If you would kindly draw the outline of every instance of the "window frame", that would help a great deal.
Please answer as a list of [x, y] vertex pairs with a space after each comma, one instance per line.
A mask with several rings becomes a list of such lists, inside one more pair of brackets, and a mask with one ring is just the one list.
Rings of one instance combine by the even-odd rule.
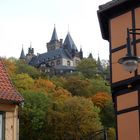
[[5, 112], [0, 111], [0, 115], [2, 116], [2, 127], [1, 125], [2, 129], [2, 140], [5, 140]]

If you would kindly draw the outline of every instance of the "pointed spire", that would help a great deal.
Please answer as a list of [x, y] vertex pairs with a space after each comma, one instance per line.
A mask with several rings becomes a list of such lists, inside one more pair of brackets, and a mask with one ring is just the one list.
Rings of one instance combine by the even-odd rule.
[[32, 42], [30, 40], [30, 48], [32, 48]]
[[24, 53], [23, 44], [22, 45], [22, 49], [21, 54], [19, 59], [26, 59], [26, 57]]
[[64, 42], [64, 46], [65, 46], [69, 49], [77, 50], [77, 48], [69, 32], [68, 32]]
[[92, 53], [89, 53], [89, 54], [88, 58], [91, 59], [93, 59], [93, 57]]
[[98, 61], [97, 59], [98, 64], [102, 64], [101, 63], [99, 55], [99, 52], [98, 54]]
[[54, 28], [50, 42], [55, 41], [59, 40], [58, 39], [58, 37], [56, 31], [55, 25], [54, 24]]
[[98, 60], [97, 60], [98, 72], [100, 73], [104, 72], [102, 71], [104, 70], [102, 65], [101, 62], [99, 55], [99, 52], [98, 54]]

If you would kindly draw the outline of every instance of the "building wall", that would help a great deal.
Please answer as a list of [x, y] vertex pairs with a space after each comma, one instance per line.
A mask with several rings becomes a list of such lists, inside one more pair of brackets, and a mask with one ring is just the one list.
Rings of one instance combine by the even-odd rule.
[[[140, 102], [140, 97], [139, 82], [136, 78], [139, 76], [140, 72], [140, 63], [138, 70], [134, 72], [130, 73], [123, 68], [121, 64], [117, 63], [119, 59], [126, 56], [127, 52], [126, 46], [127, 40], [126, 42], [127, 34], [127, 28], [140, 28], [140, 17], [139, 19], [140, 12], [140, 8], [136, 8], [126, 12], [127, 13], [121, 13], [121, 15], [117, 15], [117, 16], [110, 19], [110, 41], [111, 49], [110, 47], [111, 55], [111, 59], [112, 77], [112, 81], [111, 79], [113, 90], [113, 94], [115, 103], [116, 115], [117, 127], [116, 125], [117, 133], [117, 140], [140, 140], [140, 108], [139, 110]], [[138, 36], [130, 35], [131, 41], [133, 41], [134, 45], [132, 45], [134, 52], [134, 55], [139, 56], [140, 54], [140, 36]], [[134, 79], [133, 83], [132, 79]]]
[[0, 111], [4, 111], [5, 113], [5, 140], [19, 140], [19, 127], [18, 112], [18, 106], [16, 105], [0, 104]]
[[73, 61], [72, 61], [69, 59], [67, 59], [63, 58], [62, 61], [62, 65], [64, 66], [68, 66], [68, 60], [70, 62], [70, 66], [73, 66]]
[[76, 67], [81, 60], [79, 57], [74, 57], [73, 60], [73, 66]]

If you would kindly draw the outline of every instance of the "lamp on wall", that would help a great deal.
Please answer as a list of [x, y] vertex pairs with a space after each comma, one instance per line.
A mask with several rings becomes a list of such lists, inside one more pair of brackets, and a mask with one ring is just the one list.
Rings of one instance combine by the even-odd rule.
[[[136, 32], [139, 31], [140, 31], [140, 29], [136, 29], [136, 28], [131, 29], [127, 28], [127, 45], [126, 43], [127, 50], [127, 54], [126, 56], [119, 59], [118, 62], [118, 63], [123, 65], [124, 69], [130, 72], [130, 73], [135, 71], [137, 69], [138, 65], [138, 64], [140, 61], [140, 57], [136, 56], [135, 57], [132, 51], [131, 45], [131, 41], [130, 34], [136, 35], [140, 35], [140, 32]], [[134, 47], [134, 42], [133, 45]]]

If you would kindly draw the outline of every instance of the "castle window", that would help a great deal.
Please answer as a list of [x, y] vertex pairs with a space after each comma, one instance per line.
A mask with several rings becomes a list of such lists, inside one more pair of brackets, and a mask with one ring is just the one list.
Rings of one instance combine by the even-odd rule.
[[67, 61], [67, 65], [70, 66], [70, 61]]
[[56, 64], [59, 65], [61, 64], [60, 60], [57, 60]]
[[56, 65], [55, 64], [52, 60], [51, 65], [52, 66]]

